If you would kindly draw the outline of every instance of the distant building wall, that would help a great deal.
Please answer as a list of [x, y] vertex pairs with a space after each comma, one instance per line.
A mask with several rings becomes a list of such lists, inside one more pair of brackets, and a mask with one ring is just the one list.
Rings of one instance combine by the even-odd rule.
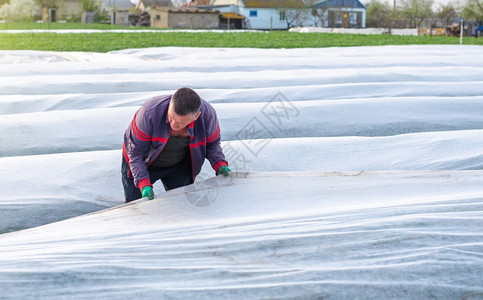
[[59, 1], [58, 4], [59, 15], [58, 16], [59, 20], [79, 20], [83, 10], [81, 1], [70, 1], [64, 0], [66, 1]]
[[152, 8], [150, 13], [151, 15], [151, 26], [158, 28], [174, 28], [197, 29], [219, 29], [219, 11], [210, 11], [193, 8]]
[[288, 25], [286, 20], [284, 17], [282, 12], [287, 10], [270, 8], [258, 7], [243, 7], [239, 12], [243, 15], [249, 20], [250, 28], [255, 29], [288, 29]]
[[169, 16], [168, 12], [167, 10], [151, 9], [150, 16], [150, 18], [151, 26], [155, 28], [169, 28], [168, 20]]
[[116, 10], [111, 13], [111, 24], [118, 25], [129, 26], [129, 15], [130, 15], [129, 11], [123, 10]]
[[42, 18], [43, 22], [57, 22], [58, 18], [58, 9], [56, 8], [50, 8], [44, 7], [42, 11]]
[[328, 27], [337, 28], [365, 28], [365, 17], [366, 11], [361, 9], [343, 8], [345, 9], [334, 9], [330, 8], [328, 12]]

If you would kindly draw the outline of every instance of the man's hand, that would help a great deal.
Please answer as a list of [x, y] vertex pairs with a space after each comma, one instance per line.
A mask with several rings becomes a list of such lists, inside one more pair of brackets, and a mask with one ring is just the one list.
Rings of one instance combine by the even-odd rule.
[[218, 169], [217, 174], [218, 175], [223, 174], [224, 176], [228, 176], [229, 172], [230, 171], [232, 171], [226, 166], [222, 166]]
[[143, 197], [148, 197], [149, 200], [152, 200], [154, 198], [154, 194], [153, 190], [151, 186], [145, 186], [142, 190], [142, 197], [145, 198]]

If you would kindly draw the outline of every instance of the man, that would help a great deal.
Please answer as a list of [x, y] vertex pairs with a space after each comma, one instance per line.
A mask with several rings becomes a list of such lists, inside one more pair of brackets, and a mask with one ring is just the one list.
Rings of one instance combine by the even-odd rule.
[[220, 128], [215, 110], [209, 103], [199, 97], [196, 92], [188, 88], [180, 88], [173, 95], [157, 96], [144, 103], [136, 113], [124, 136], [122, 166], [122, 180], [126, 203], [143, 197], [154, 198], [153, 185], [157, 180], [161, 180], [166, 190], [172, 189], [193, 183], [196, 177], [200, 172], [205, 159], [208, 159], [217, 175], [222, 174], [226, 176], [230, 170], [220, 144]]

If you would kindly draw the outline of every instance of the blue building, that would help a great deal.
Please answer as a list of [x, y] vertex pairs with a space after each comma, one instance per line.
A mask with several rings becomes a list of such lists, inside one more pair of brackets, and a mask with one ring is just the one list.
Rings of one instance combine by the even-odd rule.
[[312, 10], [312, 15], [319, 18], [321, 24], [318, 26], [336, 28], [365, 28], [366, 24], [366, 7], [358, 0], [324, 0], [311, 6]]
[[302, 15], [308, 10], [302, 0], [213, 0], [211, 4], [213, 8], [223, 13], [234, 13], [243, 16], [245, 19], [245, 28], [256, 29], [271, 29], [280, 30], [287, 29], [302, 22], [303, 17]]

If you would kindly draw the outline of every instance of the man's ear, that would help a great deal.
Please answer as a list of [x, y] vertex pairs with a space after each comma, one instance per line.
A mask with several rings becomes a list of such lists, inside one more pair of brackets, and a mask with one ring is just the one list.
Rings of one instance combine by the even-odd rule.
[[194, 121], [197, 120], [201, 113], [201, 111], [199, 111], [196, 115], [194, 119]]

